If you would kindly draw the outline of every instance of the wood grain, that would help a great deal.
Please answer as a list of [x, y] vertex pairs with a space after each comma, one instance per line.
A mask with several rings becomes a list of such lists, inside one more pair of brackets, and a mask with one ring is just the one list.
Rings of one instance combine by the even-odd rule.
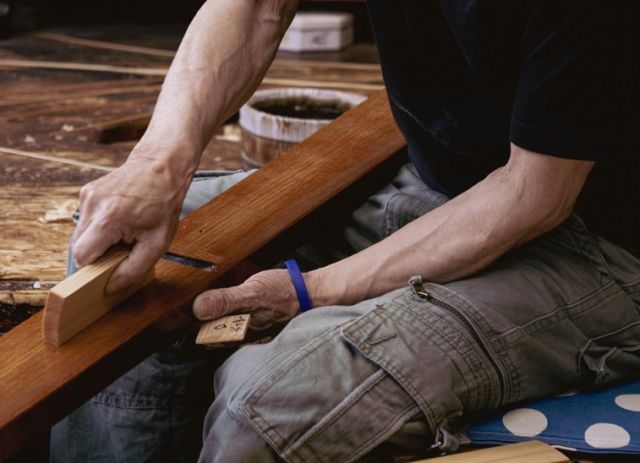
[[146, 47], [137, 46], [97, 40], [85, 39], [61, 34], [44, 32], [33, 34], [37, 37], [75, 45], [112, 50], [134, 53], [171, 58], [175, 55], [175, 51]]
[[[164, 76], [168, 71], [168, 67], [151, 67], [117, 66], [111, 65], [80, 62], [62, 62], [39, 60], [0, 59], [0, 67], [10, 67], [34, 69], [52, 69], [72, 71], [83, 71], [148, 76]], [[381, 83], [358, 83], [343, 81], [335, 81], [295, 78], [283, 78], [266, 76], [262, 82], [263, 85], [289, 86], [302, 87], [315, 87], [361, 91], [378, 91], [384, 88]]]
[[116, 248], [111, 249], [97, 261], [80, 269], [50, 290], [47, 298], [43, 315], [43, 337], [46, 341], [55, 346], [60, 346], [101, 317], [114, 307], [147, 283], [152, 279], [154, 275], [149, 275], [139, 285], [129, 288], [126, 292], [110, 295], [106, 295], [106, 286], [112, 274], [121, 262], [125, 260], [129, 253], [127, 249]]
[[570, 460], [560, 452], [552, 447], [539, 441], [530, 441], [521, 443], [499, 446], [452, 455], [424, 460], [420, 460], [413, 463], [505, 463], [570, 463]]
[[[87, 39], [56, 33], [44, 32], [34, 33], [36, 37], [75, 45], [109, 50], [113, 50], [139, 54], [165, 57], [170, 59], [175, 56], [175, 51], [150, 47], [145, 47], [133, 45], [100, 40]], [[379, 70], [380, 66], [376, 63], [331, 62], [305, 59], [304, 64], [343, 69], [356, 70]], [[300, 65], [300, 60], [294, 60], [278, 59], [276, 66], [289, 66], [293, 68], [299, 69]]]
[[146, 67], [124, 66], [78, 62], [66, 62], [39, 60], [1, 59], [0, 62], [0, 67], [11, 67], [35, 69], [52, 69], [74, 71], [79, 71], [100, 72], [122, 74], [150, 76], [165, 76], [168, 70], [168, 66], [160, 67]]
[[114, 167], [102, 166], [97, 164], [80, 161], [73, 159], [64, 158], [42, 153], [37, 153], [0, 146], [0, 154], [19, 156], [24, 157], [41, 160], [71, 165], [90, 169], [99, 170], [105, 172], [110, 172], [114, 170]]
[[168, 262], [159, 262], [156, 266], [156, 280], [151, 283], [58, 349], [46, 343], [40, 337], [41, 314], [35, 315], [0, 338], [0, 460], [6, 459], [35, 437], [156, 349], [174, 340], [179, 330], [193, 322], [190, 307], [196, 295], [208, 288], [229, 284], [224, 281], [242, 261], [387, 159], [404, 146], [404, 140], [393, 121], [385, 95], [382, 91], [355, 108], [180, 222], [172, 251], [191, 256], [215, 256], [218, 272], [204, 272]]

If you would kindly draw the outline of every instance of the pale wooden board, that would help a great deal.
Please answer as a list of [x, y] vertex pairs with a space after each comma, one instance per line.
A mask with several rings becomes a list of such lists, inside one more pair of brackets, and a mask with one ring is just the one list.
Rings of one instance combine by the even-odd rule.
[[238, 314], [224, 317], [205, 323], [200, 329], [196, 339], [196, 344], [203, 345], [219, 344], [220, 343], [243, 341], [246, 335], [250, 321], [250, 314]]
[[110, 250], [96, 262], [82, 268], [51, 289], [46, 301], [43, 318], [43, 336], [46, 341], [56, 346], [60, 346], [108, 312], [113, 307], [150, 281], [152, 274], [146, 277], [142, 284], [130, 288], [126, 291], [112, 295], [107, 295], [105, 289], [111, 275], [118, 266], [128, 255], [128, 250], [116, 248]]
[[481, 463], [570, 463], [569, 459], [559, 451], [548, 445], [539, 441], [530, 441], [526, 442], [494, 447], [441, 457], [424, 460], [420, 460], [414, 463]]

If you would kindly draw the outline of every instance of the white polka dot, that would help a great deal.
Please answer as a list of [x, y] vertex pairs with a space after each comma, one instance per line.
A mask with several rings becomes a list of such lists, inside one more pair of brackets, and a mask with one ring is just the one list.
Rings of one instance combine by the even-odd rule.
[[618, 395], [615, 399], [615, 403], [620, 407], [626, 410], [637, 412], [640, 412], [640, 394], [625, 394], [623, 395]]
[[512, 433], [517, 436], [531, 437], [536, 436], [544, 431], [548, 425], [548, 421], [544, 414], [537, 410], [528, 408], [520, 408], [508, 412], [504, 415], [502, 420], [505, 427]]
[[585, 432], [585, 440], [587, 444], [594, 448], [599, 448], [608, 449], [626, 447], [630, 442], [630, 435], [625, 429], [617, 425], [609, 423], [598, 423], [590, 426]]
[[579, 392], [577, 391], [566, 391], [568, 392], [561, 393], [554, 395], [557, 397], [568, 397], [576, 395]]

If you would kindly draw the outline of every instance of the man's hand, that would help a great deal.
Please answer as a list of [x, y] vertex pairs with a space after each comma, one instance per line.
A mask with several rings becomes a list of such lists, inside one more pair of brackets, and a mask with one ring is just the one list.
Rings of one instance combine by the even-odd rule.
[[277, 51], [279, 43], [295, 13], [298, 0], [273, 0], [257, 2], [230, 2], [209, 0], [202, 7], [189, 27], [164, 81], [149, 127], [125, 165], [82, 189], [80, 201], [81, 217], [73, 239], [73, 253], [79, 265], [91, 263], [112, 245], [121, 241], [133, 245], [129, 256], [114, 273], [107, 287], [107, 292], [116, 292], [141, 281], [169, 245], [176, 227], [180, 209], [192, 175], [199, 163], [200, 157], [216, 128], [236, 111], [250, 96], [261, 81]]
[[202, 320], [211, 320], [238, 313], [251, 313], [251, 328], [259, 330], [268, 328], [275, 324], [287, 322], [299, 312], [299, 305], [293, 284], [287, 270], [275, 269], [261, 272], [254, 275], [240, 285], [229, 288], [210, 290], [199, 295], [193, 305], [193, 311], [196, 317]]
[[184, 185], [176, 185], [168, 169], [158, 161], [132, 156], [125, 164], [107, 175], [84, 186], [80, 193], [80, 220], [73, 237], [72, 244], [73, 255], [79, 265], [85, 265], [93, 262], [111, 246], [117, 243], [122, 242], [132, 245], [130, 255], [114, 272], [107, 287], [107, 293], [115, 293], [140, 282], [148, 273], [169, 245], [174, 234], [184, 193]]

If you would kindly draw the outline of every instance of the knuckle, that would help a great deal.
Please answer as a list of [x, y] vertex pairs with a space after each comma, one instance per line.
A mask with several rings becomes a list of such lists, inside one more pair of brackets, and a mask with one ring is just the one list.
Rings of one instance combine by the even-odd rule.
[[81, 200], [88, 200], [92, 197], [94, 190], [94, 186], [90, 183], [88, 183], [81, 187], [80, 191], [79, 192], [79, 196]]
[[95, 221], [96, 225], [96, 230], [100, 232], [101, 235], [114, 239], [118, 238], [119, 239], [125, 236], [125, 234], [120, 232], [121, 227], [119, 223], [111, 217], [102, 215]]
[[[223, 289], [218, 293], [219, 299], [218, 297], [218, 302], [216, 305], [215, 300], [209, 299], [211, 306], [218, 305], [220, 309], [221, 315], [226, 314], [232, 307], [232, 303], [233, 299], [229, 290]], [[213, 311], [214, 307], [212, 307]]]

